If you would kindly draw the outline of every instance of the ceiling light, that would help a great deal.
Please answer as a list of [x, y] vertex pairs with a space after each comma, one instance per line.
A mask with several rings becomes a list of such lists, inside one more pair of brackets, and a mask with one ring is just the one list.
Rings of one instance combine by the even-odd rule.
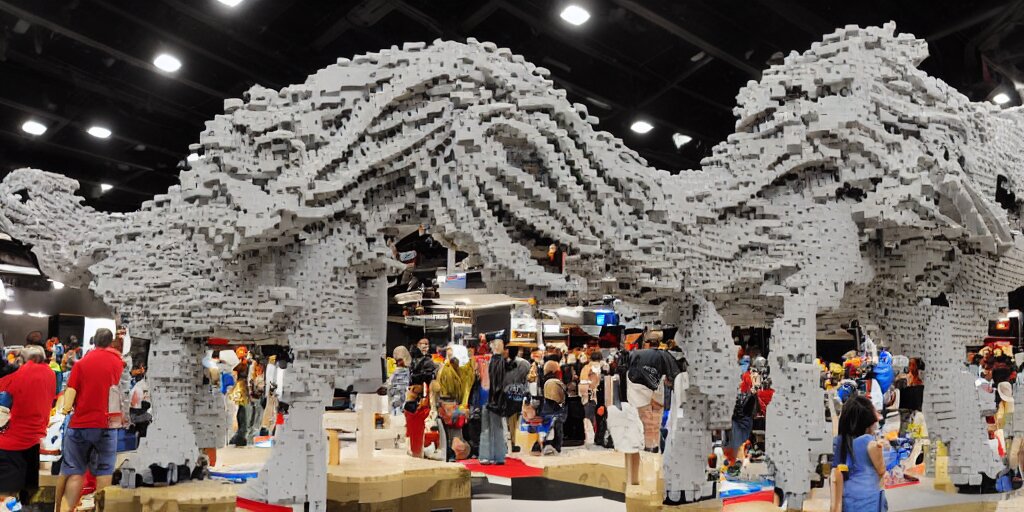
[[41, 123], [33, 120], [30, 120], [23, 123], [21, 129], [28, 134], [36, 136], [44, 134], [47, 130], [47, 127]]
[[1009, 95], [1003, 92], [1000, 92], [992, 97], [992, 101], [997, 104], [1002, 105], [1009, 103], [1011, 99]]
[[101, 193], [104, 193], [112, 189], [113, 187], [112, 185], [104, 183], [102, 183], [99, 185]]
[[45, 313], [40, 312], [36, 312], [34, 313], [28, 313], [28, 315], [33, 317], [40, 318], [47, 318], [49, 315]]
[[229, 7], [234, 7], [238, 5], [243, 1], [245, 0], [217, 0], [221, 3]]
[[87, 131], [88, 134], [96, 138], [105, 139], [110, 137], [112, 133], [109, 129], [101, 126], [91, 126]]
[[678, 132], [672, 135], [672, 140], [674, 144], [677, 149], [681, 148], [684, 145], [692, 141], [692, 137]]
[[60, 290], [64, 288], [65, 286], [62, 282], [56, 281], [51, 279], [50, 281], [52, 284], [52, 288], [55, 290]]
[[4, 309], [4, 314], [16, 316], [22, 315], [25, 313], [21, 310], [13, 309]]
[[153, 61], [154, 65], [161, 70], [167, 72], [176, 72], [181, 68], [182, 64], [180, 60], [172, 55], [163, 53], [156, 56]]
[[653, 125], [647, 122], [642, 120], [638, 120], [633, 123], [630, 128], [633, 131], [640, 134], [645, 134], [649, 132], [653, 129]]
[[568, 6], [561, 12], [560, 17], [568, 23], [578, 26], [587, 22], [590, 17], [590, 13], [585, 9], [577, 5], [572, 4]]
[[35, 267], [7, 264], [0, 264], [0, 273], [6, 273], [26, 275], [34, 275], [36, 276], [41, 275], [40, 271]]
[[191, 154], [187, 155], [186, 160], [189, 162], [193, 162], [198, 161], [201, 157], [196, 153], [189, 153]]

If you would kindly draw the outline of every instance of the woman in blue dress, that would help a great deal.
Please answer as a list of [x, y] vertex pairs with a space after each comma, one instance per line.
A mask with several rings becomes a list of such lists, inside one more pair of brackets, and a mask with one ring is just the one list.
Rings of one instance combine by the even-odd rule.
[[862, 396], [856, 396], [849, 399], [843, 407], [839, 419], [839, 434], [834, 440], [831, 507], [831, 512], [887, 512], [888, 506], [882, 485], [882, 478], [885, 473], [882, 443], [874, 438], [881, 418], [869, 398]]

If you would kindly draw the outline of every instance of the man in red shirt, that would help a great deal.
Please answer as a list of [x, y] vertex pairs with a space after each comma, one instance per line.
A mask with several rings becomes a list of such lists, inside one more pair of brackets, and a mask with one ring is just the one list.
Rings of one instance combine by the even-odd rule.
[[74, 408], [64, 441], [61, 477], [67, 479], [64, 490], [69, 506], [73, 509], [78, 505], [84, 482], [83, 475], [87, 470], [96, 477], [98, 491], [110, 485], [116, 462], [117, 428], [109, 428], [109, 406], [111, 387], [117, 389], [124, 367], [124, 363], [120, 352], [111, 346], [114, 340], [113, 333], [107, 329], [98, 329], [94, 337], [95, 348], [74, 365], [67, 386], [65, 402], [65, 409]]
[[10, 393], [12, 400], [8, 425], [0, 434], [0, 501], [9, 497], [18, 497], [23, 501], [38, 487], [39, 467], [39, 444], [45, 435], [56, 392], [56, 384], [53, 373], [47, 364], [44, 349], [34, 345], [21, 349], [21, 356], [26, 362], [16, 371], [0, 380], [0, 391]]

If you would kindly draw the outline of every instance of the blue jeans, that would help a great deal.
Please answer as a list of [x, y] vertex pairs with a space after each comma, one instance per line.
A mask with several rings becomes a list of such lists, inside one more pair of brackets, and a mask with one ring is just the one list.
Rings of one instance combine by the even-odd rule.
[[504, 463], [506, 454], [506, 433], [505, 435], [506, 422], [504, 418], [498, 414], [484, 408], [482, 411], [482, 430], [480, 439], [479, 458], [482, 461], [491, 461], [497, 463]]

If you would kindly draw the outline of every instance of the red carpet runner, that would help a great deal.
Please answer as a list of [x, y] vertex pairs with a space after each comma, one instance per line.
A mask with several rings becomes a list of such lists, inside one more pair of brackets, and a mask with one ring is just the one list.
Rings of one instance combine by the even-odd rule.
[[520, 459], [514, 458], [507, 458], [504, 465], [481, 465], [477, 459], [459, 461], [469, 470], [474, 473], [483, 473], [489, 475], [507, 478], [516, 478], [539, 477], [544, 473], [542, 469], [526, 465]]

